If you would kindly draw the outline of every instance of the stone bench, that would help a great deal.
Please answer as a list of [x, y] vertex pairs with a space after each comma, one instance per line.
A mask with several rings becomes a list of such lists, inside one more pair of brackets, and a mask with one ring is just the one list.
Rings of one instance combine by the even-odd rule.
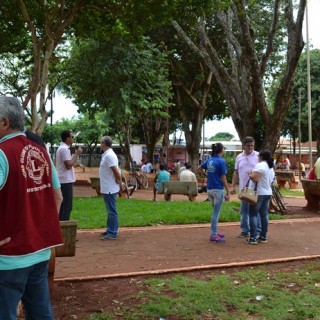
[[290, 189], [297, 189], [298, 187], [298, 181], [296, 181], [294, 172], [289, 171], [285, 171], [275, 170], [275, 173], [278, 186], [281, 190], [281, 188], [285, 188], [285, 184], [288, 182]]
[[194, 200], [197, 195], [198, 195], [198, 191], [197, 182], [195, 181], [163, 181], [160, 188], [157, 191], [158, 194], [164, 194], [166, 199], [167, 198], [174, 194], [188, 195], [190, 201]]
[[[127, 198], [130, 198], [133, 193], [136, 189], [135, 188], [137, 187], [128, 185], [126, 176], [124, 175], [122, 175], [122, 182], [123, 188], [119, 193], [119, 197], [127, 196]], [[91, 187], [96, 190], [96, 192], [98, 196], [101, 196], [100, 187], [100, 177], [90, 177]]]
[[305, 199], [307, 200], [307, 204], [306, 209], [315, 210], [319, 211], [320, 209], [320, 181], [315, 180], [301, 179], [302, 186], [304, 190]]
[[98, 177], [90, 177], [91, 186], [96, 192], [99, 197], [101, 195], [100, 188], [100, 178]]
[[73, 220], [68, 221], [60, 221], [60, 224], [63, 241], [63, 245], [57, 247], [51, 248], [51, 257], [49, 263], [49, 267], [48, 278], [50, 287], [52, 287], [54, 279], [55, 267], [55, 257], [66, 257], [75, 256], [76, 246], [77, 221]]

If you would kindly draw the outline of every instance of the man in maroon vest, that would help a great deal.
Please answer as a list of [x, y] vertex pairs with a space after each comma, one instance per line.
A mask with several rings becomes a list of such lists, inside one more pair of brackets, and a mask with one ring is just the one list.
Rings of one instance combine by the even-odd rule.
[[52, 164], [46, 150], [35, 143], [27, 139], [24, 133], [24, 112], [18, 100], [14, 98], [2, 96], [0, 100], [0, 201], [1, 205], [0, 218], [0, 239], [2, 243], [0, 247], [0, 319], [16, 319], [16, 311], [18, 303], [22, 301], [27, 319], [54, 319], [50, 301], [47, 277], [51, 248], [62, 243], [58, 214], [60, 187], [58, 179], [52, 168]]

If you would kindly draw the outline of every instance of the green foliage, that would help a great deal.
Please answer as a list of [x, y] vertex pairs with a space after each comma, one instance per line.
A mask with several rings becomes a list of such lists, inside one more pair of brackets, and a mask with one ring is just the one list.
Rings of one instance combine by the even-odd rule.
[[210, 138], [209, 137], [209, 141], [229, 141], [235, 137], [231, 134], [227, 132], [220, 132], [216, 134]]
[[82, 112], [94, 113], [98, 110], [105, 110], [112, 119], [115, 128], [119, 133], [128, 127], [134, 127], [139, 121], [139, 117], [142, 121], [149, 116], [155, 116], [166, 117], [165, 107], [170, 106], [171, 90], [171, 83], [168, 79], [167, 61], [166, 54], [153, 44], [146, 38], [142, 38], [134, 43], [132, 38], [124, 37], [117, 37], [107, 41], [83, 40], [73, 43], [71, 56], [66, 68], [66, 78], [63, 84], [64, 91], [74, 97], [74, 101]]
[[69, 130], [78, 131], [74, 129], [78, 128], [77, 127], [77, 119], [68, 119], [64, 118], [58, 121], [52, 126], [47, 125], [44, 130], [42, 136], [43, 140], [47, 143], [48, 142], [54, 144], [59, 145], [61, 141], [61, 132], [64, 130]]
[[28, 45], [28, 41], [30, 41], [30, 34], [26, 31], [24, 27], [24, 23], [20, 15], [17, 14], [17, 4], [15, 1], [7, 0], [2, 0], [0, 3], [0, 56], [3, 54], [9, 53], [11, 54], [20, 52], [23, 50], [25, 50]]
[[231, 183], [232, 181], [233, 174], [234, 170], [236, 157], [233, 153], [226, 151], [224, 155], [224, 159], [226, 160], [227, 166], [227, 171], [228, 171], [227, 175], [227, 179], [228, 183]]

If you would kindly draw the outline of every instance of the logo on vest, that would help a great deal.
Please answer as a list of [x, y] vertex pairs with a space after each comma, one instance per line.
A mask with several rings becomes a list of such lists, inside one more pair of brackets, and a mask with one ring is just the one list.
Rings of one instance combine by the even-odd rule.
[[28, 145], [24, 147], [24, 148], [21, 154], [20, 160], [22, 173], [25, 178], [29, 178], [33, 180], [35, 184], [40, 185], [43, 180], [43, 176], [45, 175], [49, 176], [50, 172], [48, 163], [42, 151], [37, 147], [32, 145]]

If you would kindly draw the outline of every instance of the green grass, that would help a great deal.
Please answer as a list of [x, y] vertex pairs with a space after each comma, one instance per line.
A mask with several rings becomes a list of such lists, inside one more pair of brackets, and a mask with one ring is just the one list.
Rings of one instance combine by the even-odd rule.
[[[166, 225], [188, 224], [201, 223], [209, 223], [211, 218], [212, 207], [210, 202], [200, 202], [178, 201], [167, 202], [163, 201], [155, 202], [143, 200], [118, 198], [117, 201], [117, 206], [119, 214], [119, 223], [121, 227], [136, 227], [143, 226]], [[77, 220], [79, 229], [105, 228], [106, 222], [106, 211], [102, 197], [95, 197], [93, 198], [74, 198], [74, 204], [71, 219]], [[239, 215], [239, 202], [223, 203], [219, 221], [222, 222], [238, 222], [240, 218]], [[270, 214], [269, 219], [283, 219], [285, 216], [278, 214]]]
[[[212, 319], [226, 320], [237, 319], [249, 319], [253, 320], [260, 319], [294, 320], [307, 319], [320, 319], [320, 259], [303, 268], [290, 272], [274, 271], [270, 269], [265, 270], [263, 266], [244, 270], [234, 273], [212, 273], [212, 277], [202, 280], [180, 275], [163, 279], [159, 278], [147, 280], [141, 284], [138, 295], [127, 299], [135, 302], [117, 309], [116, 313], [122, 314], [121, 319], [127, 320], [150, 319], [160, 319], [158, 318], [191, 320]], [[98, 315], [91, 315], [89, 320], [116, 319], [115, 315], [111, 312]]]
[[304, 197], [304, 192], [300, 190], [286, 189], [281, 189], [280, 191], [283, 196], [299, 196]]

